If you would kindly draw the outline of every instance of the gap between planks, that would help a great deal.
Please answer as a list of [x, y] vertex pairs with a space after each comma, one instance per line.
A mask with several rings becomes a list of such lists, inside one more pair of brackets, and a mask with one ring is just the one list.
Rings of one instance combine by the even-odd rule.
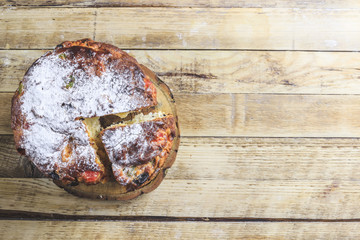
[[292, 223], [301, 222], [324, 222], [332, 223], [331, 222], [337, 223], [348, 222], [356, 222], [360, 223], [360, 218], [348, 219], [318, 219], [296, 218], [262, 218], [230, 217], [182, 217], [160, 216], [104, 216], [98, 215], [94, 216], [84, 215], [78, 215], [52, 214], [37, 212], [18, 211], [8, 210], [0, 210], [0, 220], [8, 220], [12, 221], [21, 220], [30, 220], [53, 221], [100, 221], [104, 222], [109, 221], [121, 221], [144, 222], [235, 222], [233, 223], [240, 222], [294, 222]]
[[358, 230], [360, 225], [359, 223], [320, 223], [264, 222], [207, 222], [125, 222], [100, 222], [64, 221], [28, 221], [19, 220], [15, 221], [0, 221], [0, 238], [7, 239], [51, 239], [61, 237], [67, 239], [144, 239], [224, 239], [294, 239], [358, 239], [360, 235]]

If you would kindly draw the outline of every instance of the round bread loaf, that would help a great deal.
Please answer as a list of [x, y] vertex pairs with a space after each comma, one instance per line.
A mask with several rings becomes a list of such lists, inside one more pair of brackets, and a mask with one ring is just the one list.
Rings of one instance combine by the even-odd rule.
[[[179, 134], [175, 106], [169, 89], [149, 70], [140, 64], [130, 55], [111, 45], [86, 39], [59, 44], [54, 50], [43, 55], [27, 71], [12, 100], [12, 126], [17, 150], [22, 154], [27, 156], [42, 173], [54, 179], [55, 183], [76, 195], [75, 187], [89, 190], [92, 194], [77, 194], [82, 196], [103, 198], [104, 193], [97, 194], [91, 186], [97, 184], [96, 189], [100, 189], [110, 183], [115, 188], [116, 196], [110, 199], [127, 199], [135, 197], [143, 192], [142, 189], [154, 189], [161, 181], [164, 175], [162, 170], [171, 166], [176, 156], [170, 152], [177, 150]], [[126, 156], [131, 152], [131, 162]]]

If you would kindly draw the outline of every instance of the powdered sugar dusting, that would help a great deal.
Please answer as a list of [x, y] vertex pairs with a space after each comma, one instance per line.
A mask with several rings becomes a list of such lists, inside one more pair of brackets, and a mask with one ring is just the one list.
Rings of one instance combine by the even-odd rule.
[[102, 136], [102, 141], [107, 152], [110, 160], [114, 164], [119, 164], [123, 166], [135, 166], [147, 163], [161, 153], [162, 148], [156, 141], [158, 132], [164, 132], [163, 136], [166, 144], [168, 140], [165, 132], [169, 126], [170, 122], [167, 117], [163, 117], [145, 121], [145, 122], [136, 123], [129, 125], [115, 125], [104, 130]]
[[175, 122], [172, 115], [169, 115], [151, 119], [143, 118], [144, 122], [135, 123], [128, 125], [114, 125], [109, 128], [106, 128], [102, 133], [102, 141], [111, 162], [114, 175], [116, 179], [119, 183], [124, 185], [131, 184], [138, 186], [148, 179], [151, 179], [156, 171], [163, 166], [164, 160], [171, 149], [173, 140], [175, 135]]
[[116, 164], [112, 164], [112, 168], [114, 175], [115, 179], [121, 184], [123, 185], [127, 185], [131, 183], [132, 179], [133, 178], [126, 178], [122, 177], [121, 173], [123, 172], [124, 166], [122, 165]]
[[[117, 68], [119, 61], [115, 62], [116, 66], [112, 64], [108, 64], [101, 74], [92, 74], [88, 67], [80, 64], [88, 60], [84, 57], [75, 61], [67, 56], [70, 52], [66, 51], [60, 55], [54, 51], [46, 54], [35, 62], [24, 77], [23, 86], [23, 94], [20, 98], [21, 104], [21, 113], [25, 116], [29, 126], [24, 132], [21, 146], [34, 163], [48, 173], [58, 168], [65, 168], [71, 165], [81, 165], [82, 170], [89, 170], [98, 171], [99, 167], [94, 161], [96, 156], [95, 151], [91, 145], [84, 123], [78, 119], [124, 112], [135, 110], [148, 105], [147, 100], [144, 96], [144, 84], [141, 80], [143, 76], [137, 69]], [[62, 162], [61, 153], [69, 143], [75, 146], [68, 161]], [[104, 61], [111, 57], [110, 53], [102, 56]]]
[[[117, 163], [117, 155], [124, 150], [127, 150], [132, 146], [136, 145], [138, 153], [144, 154], [148, 147], [148, 143], [146, 140], [146, 133], [141, 125], [142, 124], [133, 124], [133, 125], [121, 127], [115, 129], [111, 129], [104, 131], [104, 134], [102, 138], [102, 141], [107, 149], [107, 151], [109, 158], [113, 163]], [[135, 165], [139, 157], [130, 152], [124, 151], [125, 155], [126, 156], [122, 156], [121, 162], [118, 163], [122, 165]]]

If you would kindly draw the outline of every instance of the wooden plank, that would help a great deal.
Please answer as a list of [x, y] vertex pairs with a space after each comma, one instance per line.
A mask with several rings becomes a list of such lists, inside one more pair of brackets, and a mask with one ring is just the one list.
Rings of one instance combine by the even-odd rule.
[[[313, 94], [358, 94], [360, 90], [360, 70], [359, 66], [360, 58], [360, 52], [300, 52], [278, 51], [195, 51], [130, 50], [129, 53], [135, 57], [141, 63], [147, 66], [158, 74], [170, 87], [175, 93], [280, 93]], [[15, 91], [21, 79], [30, 65], [46, 51], [43, 50], [2, 50], [0, 54], [0, 92], [11, 92]]]
[[151, 51], [130, 51], [139, 61], [152, 69], [170, 86], [173, 91], [181, 93], [285, 93], [308, 94], [358, 94], [360, 90], [360, 70], [359, 66], [360, 54], [353, 52], [318, 52], [258, 51]]
[[80, 199], [67, 193], [58, 187], [48, 179], [0, 178], [0, 210], [16, 211], [20, 211], [49, 214], [55, 214], [97, 216], [153, 216], [227, 218], [275, 218], [324, 219], [360, 219], [359, 209], [360, 187], [360, 180], [339, 181], [335, 180], [171, 180], [166, 178], [156, 190], [131, 201], [115, 201]]
[[145, 0], [125, 0], [121, 1], [113, 0], [89, 0], [85, 1], [75, 0], [47, 0], [45, 3], [41, 0], [35, 0], [31, 1], [25, 0], [16, 0], [8, 1], [2, 0], [0, 2], [0, 6], [32, 6], [41, 7], [45, 6], [70, 7], [193, 7], [216, 8], [234, 8], [238, 7], [245, 8], [356, 8], [356, 9], [360, 8], [359, 2], [354, 0], [337, 1], [331, 0], [303, 1], [275, 0], [277, 1], [253, 0], [254, 1], [241, 0], [228, 0], [224, 1], [220, 0], [214, 0], [210, 1], [206, 0], [199, 0], [195, 1], [189, 0], [178, 1], [166, 0], [153, 0], [149, 1]]
[[5, 49], [13, 48], [17, 49], [36, 48], [53, 48], [58, 44], [66, 40], [73, 40], [85, 38], [93, 38], [94, 34], [95, 16], [95, 9], [79, 9], [65, 8], [47, 9], [35, 8], [29, 9], [25, 8], [5, 8], [0, 10], [0, 32], [2, 36], [0, 39], [0, 48]]
[[[360, 123], [357, 116], [360, 116], [360, 95], [302, 95], [248, 94], [205, 94], [199, 95], [175, 94], [181, 131], [182, 136], [233, 136], [266, 137], [360, 137]], [[0, 134], [11, 134], [10, 123], [10, 104], [12, 93], [0, 93]]]
[[[304, 179], [311, 180], [328, 180], [347, 181], [360, 179], [360, 166], [358, 162], [360, 155], [359, 149], [360, 139], [340, 139], [328, 138], [324, 139], [310, 138], [191, 138], [183, 137], [176, 160], [173, 166], [168, 172], [166, 178], [174, 180], [300, 180]], [[33, 171], [28, 162], [21, 159], [15, 149], [12, 136], [0, 136], [0, 153], [3, 157], [0, 162], [0, 177], [40, 177], [39, 173]]]
[[360, 124], [357, 118], [360, 113], [360, 96], [350, 95], [275, 95], [249, 94], [235, 94], [231, 95], [224, 94], [220, 95], [176, 95], [180, 124], [182, 127], [182, 135], [187, 136], [255, 136], [278, 137], [358, 137], [360, 133]]
[[22, 220], [10, 221], [1, 220], [0, 223], [0, 238], [5, 239], [56, 239], [57, 237], [87, 239], [91, 238], [100, 239], [145, 239], [160, 239], [165, 238], [170, 239], [355, 239], [360, 237], [359, 229], [360, 223], [324, 223], [318, 222], [314, 223], [268, 222], [140, 222], [115, 221], [107, 222], [57, 221], [26, 221]]
[[11, 99], [13, 95], [13, 93], [1, 93], [0, 96], [0, 134], [12, 134], [11, 125]]
[[[248, 49], [307, 50], [358, 50], [360, 46], [360, 15], [358, 10], [340, 10], [300, 9], [209, 9], [205, 11], [200, 9], [172, 9], [160, 8], [150, 11], [136, 8], [116, 9], [110, 9], [100, 8], [97, 12], [97, 18], [96, 37], [124, 48], [129, 48], [129, 42], [132, 48], [162, 48], [169, 49], [173, 48], [180, 49]], [[107, 24], [111, 22], [116, 24]]]
[[260, 95], [252, 94], [254, 95], [242, 95], [236, 96], [235, 104], [233, 131], [240, 135], [245, 132], [244, 136], [264, 136], [273, 137], [277, 136], [288, 137], [292, 136], [321, 137], [357, 137], [360, 133], [360, 122], [356, 119], [360, 112], [360, 96], [346, 95], [348, 96], [334, 95]]
[[97, 40], [106, 41], [126, 49], [138, 48], [179, 49], [246, 49], [301, 50], [342, 50], [357, 51], [360, 47], [360, 15], [358, 9], [298, 9], [220, 8], [210, 8], [205, 10], [201, 8], [154, 8], [148, 9], [138, 8], [50, 8], [44, 11], [40, 8], [34, 9], [20, 8], [14, 9], [6, 8], [2, 10], [0, 21], [0, 32], [4, 37], [0, 39], [0, 48], [32, 48], [51, 48], [64, 40], [73, 40], [85, 37], [96, 37]]
[[13, 136], [0, 135], [0, 155], [2, 156], [0, 162], [0, 169], [2, 169], [0, 176], [5, 177], [24, 177], [25, 173], [24, 169], [20, 164], [19, 160], [20, 156], [17, 152], [15, 148], [13, 137]]

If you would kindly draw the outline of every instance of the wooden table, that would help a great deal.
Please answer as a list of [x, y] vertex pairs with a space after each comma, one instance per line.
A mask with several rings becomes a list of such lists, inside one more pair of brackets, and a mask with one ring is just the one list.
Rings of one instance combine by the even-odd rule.
[[[264, 238], [283, 239], [354, 239], [360, 237], [360, 54], [360, 1], [353, 0], [289, 1], [241, 0], [183, 1], [155, 0], [95, 0], [91, 1], [69, 0], [30, 1], [22, 0], [0, 0], [0, 198], [0, 239], [51, 239], [55, 238], [110, 239], [170, 239], [260, 239]], [[58, 188], [49, 179], [37, 178], [15, 151], [10, 122], [10, 100], [25, 71], [35, 59], [64, 40], [75, 40], [88, 37], [110, 43], [127, 50], [142, 63], [157, 73], [172, 89], [177, 102], [182, 138], [177, 160], [160, 187], [153, 192], [130, 201], [99, 201], [77, 198]]]

